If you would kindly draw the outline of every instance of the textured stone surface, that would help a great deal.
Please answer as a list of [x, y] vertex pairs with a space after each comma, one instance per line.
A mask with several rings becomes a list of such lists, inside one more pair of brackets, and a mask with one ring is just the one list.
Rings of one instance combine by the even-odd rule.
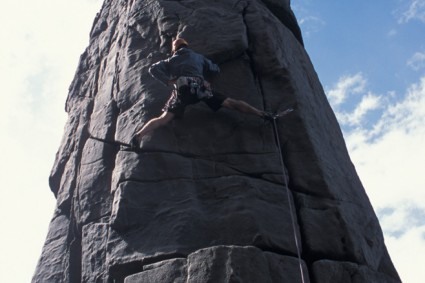
[[67, 217], [62, 215], [58, 215], [56, 211], [49, 227], [49, 232], [46, 239], [46, 242], [43, 248], [43, 253], [40, 258], [33, 278], [33, 282], [45, 282], [49, 283], [60, 282], [67, 282], [69, 274], [64, 273], [64, 271], [69, 264], [69, 259], [68, 248], [70, 244], [68, 240], [70, 223]]
[[[338, 124], [303, 45], [301, 34], [288, 0], [188, 0], [176, 1], [154, 0], [106, 0], [93, 25], [89, 46], [81, 56], [75, 77], [71, 84], [65, 107], [69, 117], [50, 177], [50, 187], [57, 199], [57, 206], [41, 257], [32, 282], [224, 282], [300, 282], [300, 273], [294, 236], [298, 239], [306, 279], [318, 282], [371, 282], [366, 278], [376, 278], [376, 282], [400, 282], [385, 247], [379, 224], [349, 156]], [[185, 37], [193, 49], [204, 54], [220, 65], [221, 74], [210, 78], [213, 88], [233, 98], [242, 99], [260, 109], [279, 111], [292, 107], [296, 111], [278, 121], [278, 137], [283, 151], [278, 151], [272, 125], [257, 118], [223, 109], [214, 114], [203, 103], [188, 107], [184, 119], [175, 121], [145, 137], [137, 153], [92, 139], [89, 135], [108, 140], [128, 142], [137, 126], [160, 114], [171, 90], [150, 77], [147, 70], [151, 64], [169, 55], [171, 42], [177, 35]], [[290, 177], [288, 187], [283, 182], [283, 171]], [[283, 156], [287, 168], [281, 169], [279, 155]], [[296, 222], [291, 222], [290, 205]], [[348, 274], [357, 281], [346, 281]]]
[[108, 275], [108, 270], [107, 266], [104, 261], [106, 257], [107, 243], [108, 238], [107, 235], [108, 225], [100, 223], [99, 224], [88, 224], [83, 227], [82, 236], [82, 247], [83, 247], [82, 251], [81, 262], [82, 268], [81, 272], [82, 276], [82, 282], [90, 282], [97, 283], [106, 282]]
[[145, 283], [154, 282], [166, 282], [183, 283], [187, 282], [187, 259], [177, 258], [170, 260], [166, 260], [162, 262], [144, 266], [144, 271], [130, 276], [126, 277], [124, 283], [140, 283], [147, 282]]
[[[125, 283], [177, 282], [197, 283], [200, 282], [210, 283], [221, 282], [268, 283], [272, 282], [289, 283], [293, 283], [302, 282], [300, 273], [293, 272], [300, 269], [298, 259], [291, 257], [278, 255], [270, 252], [265, 252], [253, 247], [221, 246], [217, 246], [197, 251], [189, 255], [187, 259], [176, 259], [168, 260], [154, 264], [145, 266], [143, 271], [125, 278]], [[305, 283], [310, 282], [305, 264], [302, 262]]]
[[394, 277], [389, 276], [384, 273], [378, 272], [365, 266], [360, 265], [350, 262], [338, 262], [326, 260], [321, 260], [313, 264], [313, 275], [317, 283], [331, 283], [335, 282], [358, 283], [368, 282], [369, 283], [390, 283], [401, 282], [397, 279], [395, 279], [397, 275], [396, 274], [392, 274]]
[[329, 259], [351, 261], [367, 265], [375, 269], [379, 267], [385, 259], [386, 255], [379, 252], [385, 250], [384, 242], [379, 236], [381, 231], [375, 215], [369, 213], [368, 207], [365, 207], [360, 204], [339, 200], [317, 199], [314, 197], [302, 195], [297, 195], [300, 220], [301, 218], [304, 238], [304, 247], [312, 258], [323, 258], [323, 254]]
[[274, 250], [292, 254], [296, 254], [293, 236], [293, 232], [288, 207], [286, 192], [281, 186], [250, 178], [233, 176], [212, 179], [207, 181], [167, 181], [152, 183], [140, 183], [132, 182], [122, 183], [116, 192], [114, 208], [111, 219], [111, 224], [114, 229], [110, 236], [112, 240], [109, 258], [120, 264], [127, 263], [130, 249], [132, 254], [131, 261], [158, 256], [158, 253], [167, 254], [173, 253], [187, 254], [198, 249], [221, 244], [225, 245], [256, 246], [269, 250]]

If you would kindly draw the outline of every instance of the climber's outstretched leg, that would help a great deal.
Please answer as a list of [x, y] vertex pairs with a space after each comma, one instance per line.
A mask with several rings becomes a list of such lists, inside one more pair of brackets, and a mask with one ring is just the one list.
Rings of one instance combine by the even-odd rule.
[[222, 106], [229, 109], [236, 110], [243, 113], [254, 115], [261, 117], [264, 117], [266, 114], [266, 112], [260, 110], [252, 106], [246, 102], [241, 100], [238, 100], [230, 98], [227, 98], [223, 101]]
[[149, 121], [139, 130], [135, 133], [133, 140], [136, 139], [137, 142], [140, 142], [143, 136], [152, 131], [160, 127], [165, 125], [171, 121], [174, 117], [175, 116], [173, 113], [169, 112], [162, 112], [164, 113], [160, 116], [156, 118], [154, 118]]

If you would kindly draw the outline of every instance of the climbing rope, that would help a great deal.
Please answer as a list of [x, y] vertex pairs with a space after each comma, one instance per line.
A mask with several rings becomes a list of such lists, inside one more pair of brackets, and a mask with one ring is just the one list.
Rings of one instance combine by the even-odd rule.
[[284, 182], [286, 188], [288, 204], [289, 204], [289, 208], [294, 237], [298, 260], [300, 272], [301, 282], [305, 283], [303, 272], [301, 254], [300, 247], [297, 236], [296, 230], [295, 217], [292, 204], [288, 185], [288, 181], [285, 170], [285, 165], [283, 159], [282, 149], [280, 143], [276, 120], [280, 117], [288, 113], [294, 111], [291, 109], [287, 109], [279, 115], [275, 115], [272, 117], [274, 133], [278, 150], [279, 150], [279, 154], [282, 171]]

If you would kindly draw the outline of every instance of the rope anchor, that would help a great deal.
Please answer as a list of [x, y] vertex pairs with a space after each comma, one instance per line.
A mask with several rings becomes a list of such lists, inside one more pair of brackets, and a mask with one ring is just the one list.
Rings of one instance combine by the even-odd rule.
[[293, 108], [289, 108], [285, 110], [280, 112], [272, 113], [267, 113], [266, 112], [265, 119], [272, 121], [273, 121], [290, 113], [295, 110]]

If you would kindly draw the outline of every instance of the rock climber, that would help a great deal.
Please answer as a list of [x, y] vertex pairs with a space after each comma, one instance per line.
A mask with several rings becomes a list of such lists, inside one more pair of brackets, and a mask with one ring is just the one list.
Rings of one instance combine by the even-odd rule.
[[137, 146], [144, 135], [153, 130], [166, 124], [175, 118], [182, 118], [185, 110], [186, 106], [203, 101], [214, 111], [218, 110], [222, 107], [239, 111], [240, 112], [254, 115], [268, 119], [271, 114], [260, 110], [243, 101], [230, 98], [212, 90], [210, 84], [204, 79], [204, 75], [219, 73], [220, 70], [218, 66], [202, 55], [190, 49], [187, 41], [182, 38], [176, 38], [172, 44], [172, 56], [164, 60], [159, 61], [150, 67], [149, 72], [151, 75], [165, 85], [174, 87], [171, 95], [165, 106], [161, 115], [148, 121], [143, 127], [136, 132], [132, 140], [133, 146]]

